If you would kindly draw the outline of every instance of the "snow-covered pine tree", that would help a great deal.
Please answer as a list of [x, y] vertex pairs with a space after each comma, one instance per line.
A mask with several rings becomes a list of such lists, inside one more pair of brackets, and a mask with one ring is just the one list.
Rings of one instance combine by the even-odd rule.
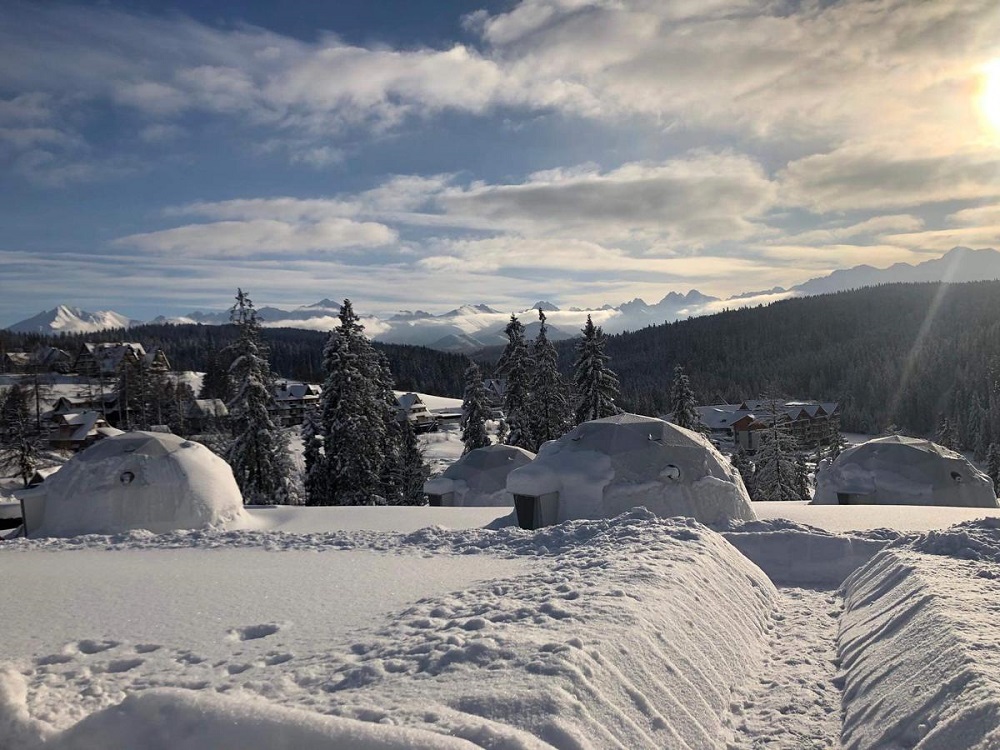
[[559, 438], [571, 428], [571, 413], [566, 384], [558, 370], [557, 353], [552, 343], [548, 338], [545, 312], [539, 307], [540, 328], [532, 349], [533, 375], [529, 403], [529, 414], [535, 452], [545, 442]]
[[805, 458], [800, 452], [795, 458], [795, 484], [799, 500], [807, 501], [811, 501], [812, 497], [810, 489], [809, 479], [807, 466]]
[[1000, 493], [1000, 446], [996, 443], [991, 443], [988, 449], [986, 462], [987, 464], [987, 473], [993, 482], [995, 492]]
[[39, 462], [39, 445], [33, 430], [34, 426], [25, 392], [17, 384], [9, 389], [0, 403], [0, 469], [3, 473], [20, 478], [26, 488]]
[[323, 454], [323, 439], [319, 422], [320, 416], [316, 410], [309, 410], [305, 414], [301, 428], [301, 437], [303, 445], [304, 474], [303, 479], [304, 491], [307, 504], [318, 504], [312, 502], [314, 498], [318, 498], [323, 496], [322, 484], [325, 468], [322, 464]]
[[955, 429], [950, 419], [946, 416], [942, 416], [935, 436], [934, 442], [942, 446], [951, 450], [958, 450], [957, 439]]
[[594, 326], [589, 314], [583, 330], [583, 338], [577, 345], [577, 357], [574, 367], [574, 379], [578, 400], [574, 416], [577, 424], [620, 414], [620, 409], [614, 404], [619, 394], [619, 382], [615, 373], [607, 366], [610, 358], [605, 354], [606, 341], [602, 328]]
[[524, 335], [524, 327], [513, 313], [505, 329], [508, 342], [497, 364], [497, 373], [505, 379], [504, 408], [507, 430], [506, 444], [534, 451], [536, 445], [531, 430], [530, 404], [532, 364], [529, 350]]
[[831, 461], [836, 459], [847, 446], [847, 442], [840, 431], [838, 423], [831, 420], [829, 438], [827, 448], [827, 456]]
[[463, 414], [461, 422], [462, 436], [464, 447], [463, 456], [473, 450], [484, 447], [489, 446], [491, 442], [486, 430], [486, 421], [490, 415], [490, 410], [483, 383], [481, 370], [477, 364], [473, 362], [467, 368], [465, 372], [465, 390], [463, 402]]
[[152, 390], [148, 365], [141, 357], [136, 359], [125, 358], [119, 368], [116, 390], [119, 413], [119, 426], [126, 430], [147, 430], [151, 426], [150, 413]]
[[746, 454], [741, 448], [737, 448], [730, 458], [732, 465], [737, 469], [750, 496], [753, 497], [754, 493], [754, 469], [753, 465]]
[[205, 399], [217, 398], [227, 403], [232, 397], [232, 384], [229, 373], [229, 368], [223, 352], [219, 352], [210, 357], [208, 363], [198, 398]]
[[234, 438], [226, 457], [247, 504], [288, 504], [297, 500], [286, 434], [272, 420], [270, 410], [273, 406], [273, 380], [266, 346], [262, 340], [256, 311], [248, 295], [239, 288], [230, 319], [239, 329], [238, 339], [231, 345], [232, 361], [229, 374], [236, 388], [228, 406], [234, 427]]
[[678, 426], [695, 431], [702, 431], [702, 424], [696, 408], [696, 398], [689, 381], [681, 365], [676, 365], [674, 372], [674, 379], [671, 386], [670, 399], [672, 413], [671, 421]]
[[787, 501], [800, 499], [795, 460], [796, 442], [780, 422], [778, 409], [776, 403], [772, 402], [769, 407], [768, 426], [760, 431], [760, 443], [755, 456], [754, 494], [753, 499], [760, 501]]
[[349, 299], [345, 299], [339, 315], [341, 325], [331, 332], [324, 350], [324, 367], [326, 375], [322, 393], [320, 427], [324, 442], [324, 452], [322, 457], [323, 481], [307, 499], [310, 505], [377, 505], [381, 497], [386, 443], [385, 399], [372, 379], [371, 364], [374, 358], [360, 322]]
[[424, 460], [414, 428], [407, 419], [400, 423], [402, 439], [398, 485], [399, 493], [399, 504], [406, 505], [423, 505], [425, 501], [423, 486], [431, 471]]
[[374, 389], [374, 397], [380, 405], [379, 412], [384, 425], [383, 463], [378, 494], [386, 504], [395, 505], [403, 504], [404, 479], [407, 457], [406, 427], [412, 427], [407, 420], [399, 418], [399, 404], [394, 391], [394, 382], [386, 356], [374, 348], [365, 337], [364, 341], [369, 349], [363, 359], [368, 377]]

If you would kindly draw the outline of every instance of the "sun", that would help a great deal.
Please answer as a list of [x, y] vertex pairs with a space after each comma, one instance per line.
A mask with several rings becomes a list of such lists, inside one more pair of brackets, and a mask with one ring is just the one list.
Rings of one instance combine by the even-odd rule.
[[979, 97], [979, 107], [983, 117], [989, 126], [1000, 136], [1000, 59], [996, 59], [983, 67], [983, 73], [982, 86]]

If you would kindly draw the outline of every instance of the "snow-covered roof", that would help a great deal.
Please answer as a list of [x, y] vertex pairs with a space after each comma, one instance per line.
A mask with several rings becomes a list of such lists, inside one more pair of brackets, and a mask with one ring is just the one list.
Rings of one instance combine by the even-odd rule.
[[228, 416], [229, 412], [225, 404], [221, 399], [214, 398], [212, 399], [196, 399], [188, 402], [185, 408], [185, 416], [189, 418], [196, 417], [223, 417]]
[[419, 394], [411, 392], [397, 395], [397, 401], [400, 407], [405, 410], [412, 409], [414, 406], [425, 405]]
[[539, 497], [559, 493], [558, 520], [610, 517], [641, 504], [660, 516], [686, 515], [707, 523], [733, 518], [748, 520], [754, 518], [743, 482], [731, 465], [704, 436], [659, 419], [630, 414], [622, 414], [584, 423], [558, 440], [544, 444], [532, 463], [514, 471], [508, 477], [507, 488], [514, 494]]
[[243, 517], [242, 498], [229, 465], [202, 445], [172, 434], [135, 431], [106, 438], [77, 454], [43, 484], [24, 497], [27, 527], [32, 536], [72, 536], [90, 533], [118, 533], [134, 529], [147, 529], [156, 533], [179, 529], [194, 529], [220, 525]]
[[896, 435], [872, 440], [844, 451], [833, 463], [818, 472], [814, 504], [835, 504], [843, 501], [849, 504], [941, 505], [946, 506], [998, 507], [991, 480], [960, 454], [927, 440]]
[[319, 385], [297, 382], [283, 382], [278, 383], [275, 387], [275, 400], [280, 401], [303, 400], [316, 400], [320, 397], [322, 390]]
[[507, 476], [511, 471], [532, 461], [536, 454], [517, 447], [505, 445], [492, 445], [471, 451], [454, 463], [439, 476], [428, 480], [424, 486], [425, 493], [435, 495], [454, 493], [453, 504], [461, 506], [490, 505], [512, 505], [513, 498], [506, 490]]

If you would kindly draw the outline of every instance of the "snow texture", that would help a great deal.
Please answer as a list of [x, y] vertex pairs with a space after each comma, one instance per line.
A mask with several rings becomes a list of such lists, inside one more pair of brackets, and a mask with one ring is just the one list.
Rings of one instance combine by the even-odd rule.
[[845, 610], [840, 622], [839, 651], [844, 673], [844, 747], [855, 749], [880, 747], [922, 750], [991, 750], [1000, 746], [1000, 634], [997, 630], [999, 565], [994, 561], [966, 559], [967, 546], [956, 540], [978, 538], [984, 549], [1000, 550], [1000, 534], [995, 523], [971, 524], [958, 533], [929, 534], [912, 545], [900, 544], [884, 551], [844, 582]]
[[76, 455], [34, 491], [23, 493], [31, 536], [74, 536], [86, 534], [110, 534], [142, 529], [156, 533], [184, 529], [203, 529], [243, 520], [242, 499], [228, 464], [202, 445], [167, 433], [150, 433], [137, 431], [107, 438]]
[[955, 506], [997, 508], [998, 504], [991, 479], [972, 465], [964, 456], [929, 441], [895, 435], [872, 440], [844, 451], [831, 465], [817, 472], [814, 504], [836, 504], [846, 494], [850, 504], [886, 504]]
[[[475, 584], [449, 594], [429, 596], [355, 634], [339, 649], [326, 644], [284, 655], [278, 644], [296, 628], [269, 630], [231, 628], [232, 657], [209, 663], [166, 644], [88, 641], [77, 631], [77, 649], [15, 664], [27, 689], [10, 680], [0, 712], [0, 743], [29, 748], [38, 739], [55, 748], [130, 746], [140, 741], [143, 747], [318, 747], [321, 739], [346, 742], [350, 732], [375, 747], [461, 747], [461, 741], [480, 747], [515, 748], [612, 746], [635, 748], [719, 748], [732, 734], [731, 696], [757, 679], [756, 671], [769, 650], [777, 592], [764, 575], [717, 534], [690, 520], [660, 519], [643, 509], [613, 519], [571, 522], [530, 534], [519, 529], [465, 531], [425, 530], [401, 539], [383, 533], [387, 547], [422, 556], [446, 551], [529, 556], [537, 561], [528, 573]], [[0, 554], [53, 554], [30, 551], [68, 540], [29, 540], [0, 549]], [[245, 666], [243, 649], [270, 641], [275, 652]], [[367, 727], [327, 720], [320, 714], [372, 723]], [[213, 744], [189, 744], [196, 726]], [[159, 658], [160, 670], [151, 673], [137, 660]], [[273, 624], [281, 622], [282, 596], [275, 596]], [[350, 602], [329, 600], [329, 607], [348, 607]], [[373, 531], [368, 538], [371, 548], [380, 547]], [[225, 531], [201, 535], [223, 538]]]
[[451, 499], [443, 500], [442, 505], [465, 507], [478, 506], [492, 506], [513, 507], [513, 497], [506, 487], [507, 477], [512, 470], [530, 463], [536, 455], [518, 447], [503, 445], [492, 445], [471, 451], [453, 464], [441, 476], [430, 479], [424, 486], [425, 493], [444, 496], [452, 493]]
[[544, 444], [533, 462], [510, 473], [506, 487], [514, 494], [536, 496], [558, 493], [557, 520], [612, 517], [636, 506], [644, 506], [659, 517], [686, 516], [710, 524], [732, 519], [753, 520], [755, 516], [742, 480], [730, 464], [704, 436], [658, 419], [628, 414], [623, 414], [582, 424], [558, 440]]

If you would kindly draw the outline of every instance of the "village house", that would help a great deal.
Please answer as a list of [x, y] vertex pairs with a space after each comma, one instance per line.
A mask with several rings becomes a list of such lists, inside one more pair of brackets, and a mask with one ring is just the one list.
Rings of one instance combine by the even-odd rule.
[[119, 342], [106, 342], [102, 343], [84, 343], [74, 362], [74, 370], [80, 374], [92, 377], [116, 377], [125, 362], [135, 363], [142, 361], [153, 371], [166, 372], [170, 370], [170, 365], [165, 353], [161, 348], [155, 347], [147, 352], [141, 343]]
[[319, 408], [322, 390], [319, 385], [289, 381], [278, 381], [274, 387], [274, 400], [277, 408], [276, 417], [282, 426], [292, 426], [302, 424], [308, 412]]
[[184, 407], [184, 417], [186, 429], [192, 433], [200, 433], [207, 432], [220, 427], [229, 418], [229, 411], [222, 399], [197, 399], [187, 402]]
[[397, 420], [401, 422], [405, 420], [411, 424], [416, 432], [425, 432], [437, 430], [438, 422], [436, 418], [428, 409], [418, 394], [410, 392], [397, 395]]
[[53, 416], [50, 422], [48, 437], [49, 444], [52, 448], [78, 451], [105, 437], [123, 433], [119, 430], [110, 427], [101, 414], [95, 411], [83, 411], [57, 414]]

